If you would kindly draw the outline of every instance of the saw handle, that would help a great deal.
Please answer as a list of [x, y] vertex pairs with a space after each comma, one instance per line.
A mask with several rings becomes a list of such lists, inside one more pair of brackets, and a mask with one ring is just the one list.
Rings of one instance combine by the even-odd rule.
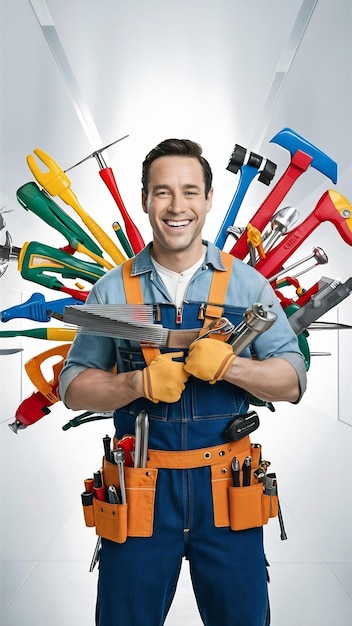
[[[50, 349], [34, 357], [25, 363], [25, 370], [31, 381], [42, 395], [52, 403], [59, 401], [57, 394], [57, 390], [59, 379], [59, 375], [71, 344], [61, 344]], [[42, 364], [48, 359], [55, 356], [61, 356], [61, 360], [53, 365], [52, 369], [53, 373], [53, 378], [49, 382], [45, 378], [41, 368]]]

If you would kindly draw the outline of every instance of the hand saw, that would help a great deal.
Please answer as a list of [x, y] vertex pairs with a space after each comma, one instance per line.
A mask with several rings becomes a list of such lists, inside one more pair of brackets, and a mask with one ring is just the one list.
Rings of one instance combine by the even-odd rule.
[[[211, 323], [207, 329], [197, 329], [171, 330], [160, 325], [152, 323], [154, 305], [89, 305], [67, 306], [64, 311], [64, 322], [78, 324], [77, 333], [83, 333], [138, 341], [142, 344], [152, 346], [162, 346], [170, 348], [188, 348], [193, 341], [212, 335], [214, 337], [231, 343], [235, 354], [239, 354], [254, 340], [256, 336], [269, 328], [277, 318], [276, 314], [268, 310], [260, 303], [255, 303], [245, 311], [242, 322], [236, 327], [224, 317]], [[140, 316], [145, 308], [144, 319]]]

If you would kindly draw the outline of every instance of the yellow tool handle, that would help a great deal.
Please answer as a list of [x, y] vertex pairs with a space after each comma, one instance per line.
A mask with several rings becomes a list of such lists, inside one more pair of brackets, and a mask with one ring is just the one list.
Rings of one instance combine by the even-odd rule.
[[96, 239], [117, 265], [121, 264], [126, 258], [111, 239], [87, 212], [83, 208], [79, 203], [75, 195], [69, 189], [65, 189], [62, 193], [58, 194], [61, 199], [67, 204], [72, 207], [81, 218], [83, 222]]
[[26, 159], [29, 167], [38, 182], [50, 195], [54, 196], [58, 195], [65, 203], [73, 208], [96, 239], [117, 265], [122, 263], [126, 258], [111, 239], [86, 211], [81, 207], [75, 194], [71, 188], [71, 182], [64, 170], [46, 153], [42, 150], [37, 148], [33, 152], [48, 166], [48, 171], [42, 172], [35, 162], [33, 155], [28, 155]]
[[114, 266], [106, 260], [98, 255], [92, 252], [82, 244], [78, 243], [76, 248], [77, 252], [80, 252], [90, 257], [97, 263], [109, 270], [113, 269]]
[[254, 227], [251, 223], [248, 223], [247, 228], [247, 240], [251, 245], [257, 249], [260, 259], [262, 259], [266, 257], [262, 244], [262, 237], [260, 232], [258, 228]]
[[70, 341], [72, 342], [76, 334], [76, 329], [70, 329], [63, 327], [47, 327], [47, 339], [55, 341]]

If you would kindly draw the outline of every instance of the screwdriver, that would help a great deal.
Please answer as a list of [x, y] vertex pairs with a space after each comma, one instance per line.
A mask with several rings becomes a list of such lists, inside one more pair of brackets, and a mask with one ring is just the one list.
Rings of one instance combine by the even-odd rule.
[[231, 465], [232, 477], [233, 487], [240, 487], [240, 473], [239, 475], [240, 470], [240, 466], [239, 461], [237, 457], [233, 457]]
[[250, 456], [247, 456], [244, 461], [242, 468], [243, 476], [243, 487], [248, 486], [250, 486], [251, 482], [251, 464], [252, 460]]

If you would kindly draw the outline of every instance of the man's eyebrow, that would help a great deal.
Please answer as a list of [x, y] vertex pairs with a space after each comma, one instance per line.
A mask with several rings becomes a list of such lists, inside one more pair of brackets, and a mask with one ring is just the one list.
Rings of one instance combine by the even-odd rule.
[[[171, 186], [167, 184], [157, 184], [153, 186], [153, 190], [164, 189], [171, 189]], [[185, 189], [200, 189], [199, 185], [190, 183], [186, 183], [188, 184], [184, 184], [183, 187]]]
[[154, 185], [152, 189], [153, 192], [156, 191], [163, 189], [167, 189], [169, 190], [172, 188], [169, 185], [165, 184], [156, 184], [158, 185]]

